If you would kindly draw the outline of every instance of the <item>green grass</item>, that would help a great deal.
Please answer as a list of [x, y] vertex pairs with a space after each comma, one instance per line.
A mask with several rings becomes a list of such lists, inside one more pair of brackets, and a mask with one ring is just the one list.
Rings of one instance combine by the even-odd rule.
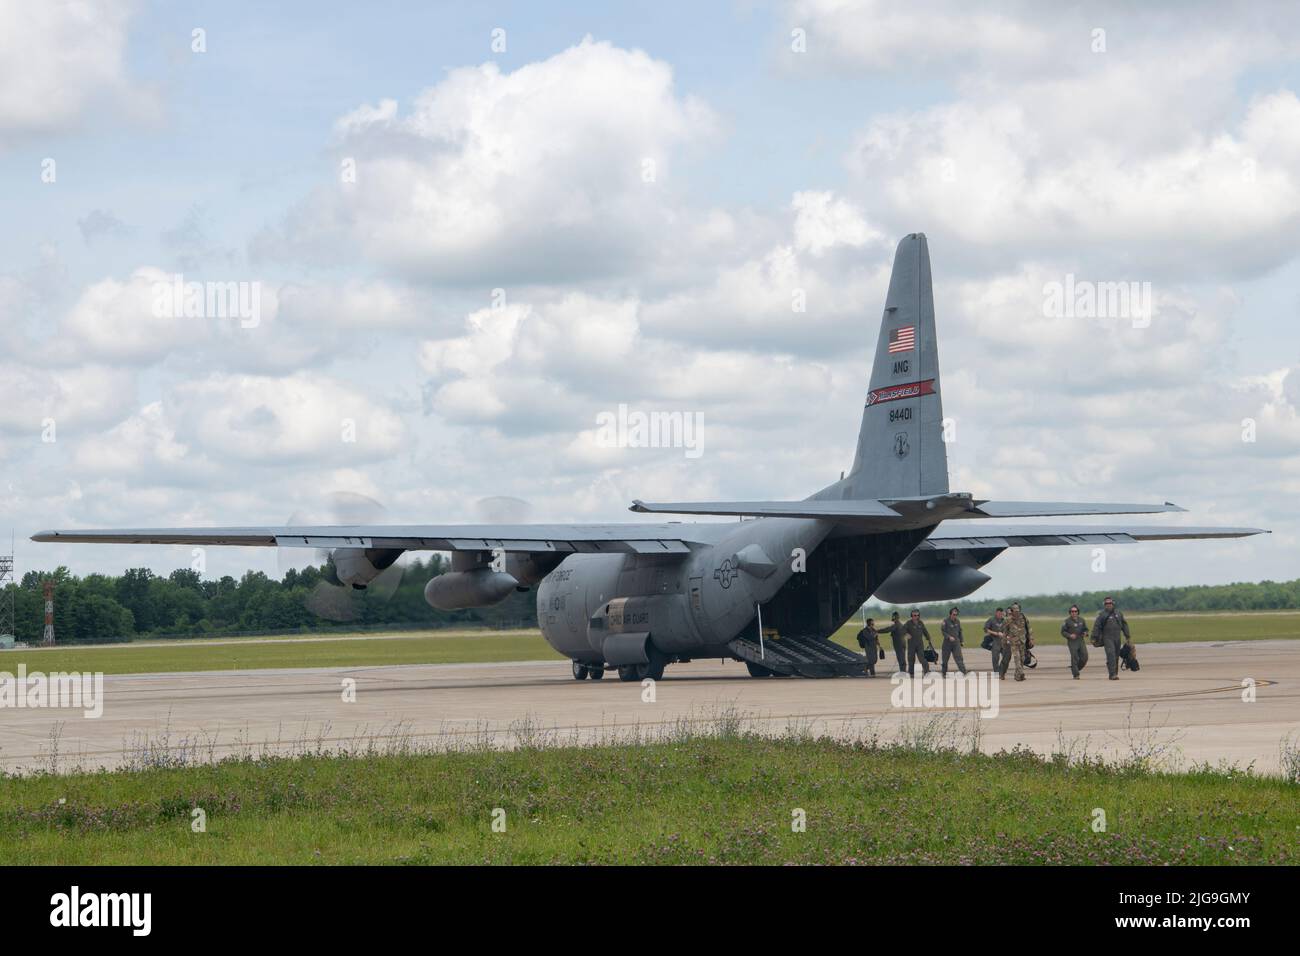
[[[427, 632], [396, 632], [392, 635], [344, 634], [322, 638], [217, 638], [212, 642], [176, 640], [152, 643], [19, 649], [0, 652], [0, 669], [13, 673], [21, 662], [31, 671], [96, 671], [112, 674], [309, 667], [362, 666], [561, 659], [536, 630], [438, 630]], [[1300, 638], [1300, 612], [1251, 612], [1236, 614], [1155, 614], [1127, 616], [1137, 643]], [[1059, 622], [1034, 616], [1036, 642], [1059, 645]], [[833, 639], [855, 650], [858, 619], [840, 629]], [[983, 620], [966, 622], [967, 644], [978, 645]], [[939, 640], [939, 620], [927, 620], [933, 638]]]
[[[0, 780], [0, 864], [112, 864], [771, 863], [1290, 864], [1299, 863], [1300, 807], [1295, 784], [1219, 770], [1177, 775], [1046, 761], [1021, 752], [994, 756], [802, 738], [769, 739], [742, 735], [686, 737], [675, 742], [429, 754], [242, 759], [195, 767]], [[191, 832], [191, 812], [197, 806], [207, 812], [207, 832]], [[506, 832], [492, 832], [493, 808], [505, 810]], [[806, 832], [791, 831], [795, 808], [806, 813]], [[1106, 811], [1106, 832], [1092, 830], [1095, 808]]]
[[[1193, 613], [1184, 614], [1170, 613], [1126, 614], [1134, 641], [1139, 644], [1196, 641], [1231, 641], [1300, 638], [1300, 611], [1285, 612]], [[1043, 615], [1029, 615], [1035, 642], [1042, 645], [1065, 644], [1059, 632], [1061, 618], [1049, 618]], [[977, 619], [963, 618], [964, 644], [978, 646], [982, 639], [984, 616]], [[836, 641], [852, 648], [857, 649], [856, 636], [862, 625], [860, 618], [848, 623], [833, 636]], [[926, 624], [937, 646], [940, 636], [940, 618], [927, 618]], [[1093, 611], [1084, 615], [1090, 626], [1095, 617]], [[882, 618], [876, 618], [878, 628]]]
[[440, 631], [425, 633], [403, 632], [388, 639], [371, 634], [319, 640], [304, 638], [235, 639], [227, 643], [186, 642], [134, 645], [72, 646], [48, 649], [17, 649], [0, 653], [0, 669], [13, 673], [21, 662], [31, 671], [96, 671], [111, 674], [308, 667], [361, 666], [559, 659], [559, 655], [544, 641], [539, 631]]

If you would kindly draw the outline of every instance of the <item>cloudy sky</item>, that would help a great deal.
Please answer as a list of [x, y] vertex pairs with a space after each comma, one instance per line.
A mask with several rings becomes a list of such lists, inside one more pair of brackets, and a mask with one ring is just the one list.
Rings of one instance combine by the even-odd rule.
[[[1085, 548], [1002, 556], [985, 594], [1300, 576], [1300, 14], [1286, 4], [1073, 5], [1044, 17], [1040, 4], [786, 2], [581, 4], [541, 13], [535, 4], [394, 4], [0, 3], [0, 523], [17, 533], [19, 570], [65, 563], [78, 572], [189, 565], [189, 549], [39, 546], [22, 540], [39, 528], [282, 523], [348, 490], [381, 500], [392, 523], [477, 521], [489, 495], [526, 499], [534, 520], [627, 520], [630, 499], [802, 498], [850, 465], [893, 247], [902, 234], [924, 230], [931, 242], [953, 489], [1001, 499], [1172, 500], [1191, 510], [1172, 522], [1266, 526], [1272, 536], [1219, 545], [1153, 544], [1112, 549], [1101, 577]], [[602, 447], [596, 417], [620, 406], [703, 415], [703, 451]], [[1149, 282], [1150, 319], [1048, 315], [1046, 290], [1067, 283]], [[257, 290], [257, 321], [159, 309], [158, 292], [176, 278]], [[278, 566], [265, 551], [210, 552], [209, 575]]]

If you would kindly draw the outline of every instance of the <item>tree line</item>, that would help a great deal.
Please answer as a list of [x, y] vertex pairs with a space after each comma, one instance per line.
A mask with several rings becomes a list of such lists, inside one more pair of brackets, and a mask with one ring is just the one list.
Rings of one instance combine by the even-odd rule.
[[[7, 590], [13, 591], [17, 640], [35, 644], [41, 640], [44, 617], [43, 581], [55, 581], [55, 627], [57, 643], [109, 643], [148, 637], [203, 637], [242, 633], [311, 632], [336, 628], [349, 629], [458, 626], [483, 627], [537, 627], [535, 592], [516, 592], [496, 606], [447, 612], [431, 608], [422, 597], [427, 580], [450, 569], [447, 560], [435, 553], [426, 560], [416, 557], [407, 563], [401, 581], [388, 599], [367, 591], [341, 591], [345, 620], [317, 615], [311, 597], [330, 573], [328, 565], [288, 571], [279, 581], [259, 571], [249, 571], [237, 580], [230, 576], [204, 580], [196, 570], [178, 569], [163, 577], [146, 568], [133, 568], [118, 576], [95, 574], [77, 577], [61, 566], [53, 572], [31, 571]], [[1300, 608], [1300, 581], [1138, 588], [1026, 596], [1019, 599], [1027, 614], [1063, 615], [1071, 603], [1077, 603], [1086, 616], [1097, 611], [1108, 593], [1124, 611], [1232, 611]], [[920, 605], [928, 618], [943, 615], [954, 603], [966, 615], [987, 616], [1011, 599], [966, 600]], [[867, 614], [886, 618], [894, 606], [869, 603]]]
[[485, 627], [536, 627], [535, 594], [517, 592], [492, 607], [449, 612], [434, 609], [424, 600], [423, 589], [429, 579], [450, 569], [447, 561], [436, 553], [424, 561], [417, 557], [407, 562], [400, 583], [387, 599], [369, 591], [339, 590], [332, 592], [330, 617], [322, 617], [311, 609], [323, 603], [311, 597], [331, 573], [328, 565], [289, 570], [279, 581], [259, 571], [249, 571], [237, 580], [230, 576], [204, 580], [198, 572], [184, 567], [161, 577], [145, 567], [130, 569], [120, 576], [90, 574], [79, 578], [62, 566], [52, 572], [30, 571], [8, 589], [14, 593], [16, 640], [36, 644], [42, 639], [44, 619], [43, 581], [54, 580], [54, 624], [57, 643], [112, 643], [148, 637], [207, 637], [238, 633], [311, 632], [333, 628], [476, 626]]
[[[989, 616], [999, 607], [1007, 607], [1012, 600], [1018, 600], [1026, 614], [1044, 614], [1064, 616], [1071, 604], [1078, 604], [1084, 617], [1099, 611], [1106, 596], [1113, 596], [1118, 607], [1125, 611], [1167, 612], [1234, 611], [1300, 609], [1300, 579], [1281, 582], [1268, 581], [1219, 585], [1200, 585], [1169, 587], [1142, 587], [1074, 592], [995, 599], [967, 599], [918, 605], [926, 618], [946, 614], [949, 607], [957, 606], [963, 615]], [[898, 606], [869, 602], [866, 608], [868, 616], [888, 616], [894, 609], [910, 610], [910, 606]]]

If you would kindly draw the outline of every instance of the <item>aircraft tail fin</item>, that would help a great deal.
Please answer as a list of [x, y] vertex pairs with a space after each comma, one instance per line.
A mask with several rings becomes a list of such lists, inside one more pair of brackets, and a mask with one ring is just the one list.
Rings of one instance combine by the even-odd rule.
[[925, 234], [917, 233], [904, 237], [897, 247], [852, 469], [843, 483], [853, 498], [882, 498], [938, 495], [949, 491], [930, 260]]

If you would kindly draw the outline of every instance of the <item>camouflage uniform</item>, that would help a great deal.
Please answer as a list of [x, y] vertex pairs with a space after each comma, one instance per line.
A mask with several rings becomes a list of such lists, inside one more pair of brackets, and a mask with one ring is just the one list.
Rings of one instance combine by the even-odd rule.
[[1024, 653], [1025, 665], [1028, 667], [1037, 667], [1036, 655], [1033, 655], [1031, 648], [1035, 645], [1032, 635], [1031, 623], [1021, 610], [1021, 614], [1025, 627], [1025, 646]]
[[929, 673], [929, 662], [925, 659], [922, 641], [930, 643], [930, 637], [923, 621], [918, 620], [914, 622], [910, 619], [901, 627], [907, 636], [907, 662], [906, 673], [913, 676], [916, 662], [919, 658], [924, 675]]
[[967, 673], [967, 669], [964, 663], [961, 644], [962, 640], [961, 622], [948, 617], [943, 620], [941, 627], [943, 638], [941, 653], [941, 674], [946, 676], [947, 669], [950, 656], [954, 659], [958, 670], [963, 674]]
[[[1025, 620], [1023, 616], [1013, 611], [1006, 619], [1006, 637], [1010, 652], [1009, 656], [1014, 663], [1014, 680], [1021, 681], [1025, 679], [1023, 664], [1023, 656], [1025, 647], [1026, 633]], [[1005, 677], [1009, 661], [1004, 657], [1000, 674]]]
[[1087, 650], [1086, 645], [1089, 634], [1088, 626], [1082, 617], [1072, 618], [1067, 616], [1061, 627], [1061, 634], [1065, 638], [1069, 653], [1071, 676], [1077, 679], [1082, 668], [1087, 662]]
[[1122, 612], [1115, 608], [1108, 612], [1104, 610], [1098, 614], [1092, 630], [1094, 637], [1100, 639], [1105, 650], [1108, 673], [1112, 677], [1118, 677], [1119, 665], [1119, 651], [1122, 635], [1124, 639], [1131, 641], [1131, 636]]
[[992, 668], [994, 672], [1005, 673], [1006, 667], [1009, 660], [1009, 647], [1006, 640], [1006, 617], [999, 621], [995, 614], [988, 619], [985, 624], [985, 632], [993, 631], [994, 635], [990, 650], [992, 657]]

